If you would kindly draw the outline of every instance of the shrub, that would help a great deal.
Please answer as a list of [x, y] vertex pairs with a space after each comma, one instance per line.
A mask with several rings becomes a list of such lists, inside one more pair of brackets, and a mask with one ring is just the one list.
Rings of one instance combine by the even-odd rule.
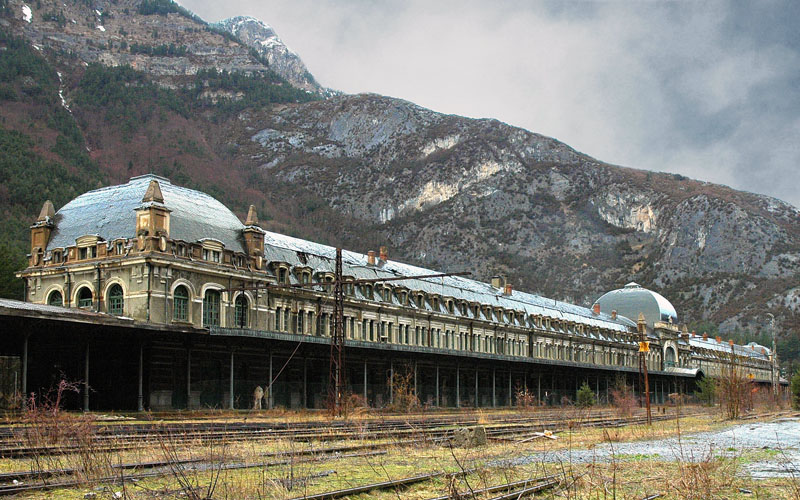
[[577, 405], [582, 408], [587, 408], [596, 405], [596, 398], [594, 392], [588, 384], [587, 382], [584, 382], [579, 389], [577, 393]]
[[707, 406], [711, 406], [716, 402], [717, 382], [713, 379], [709, 377], [704, 377], [696, 382], [697, 388], [694, 392], [695, 397]]
[[791, 377], [791, 386], [790, 384], [792, 399], [792, 407], [795, 409], [800, 409], [800, 369]]
[[618, 415], [626, 417], [630, 417], [637, 405], [637, 401], [632, 386], [628, 385], [624, 376], [618, 376], [613, 387], [610, 392], [612, 406], [616, 409]]

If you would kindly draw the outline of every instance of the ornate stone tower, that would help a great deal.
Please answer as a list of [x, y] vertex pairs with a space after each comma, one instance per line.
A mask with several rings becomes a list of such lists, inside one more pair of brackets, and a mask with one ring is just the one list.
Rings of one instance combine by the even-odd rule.
[[170, 225], [170, 210], [166, 207], [158, 180], [151, 180], [147, 190], [142, 200], [142, 204], [136, 210], [136, 235], [138, 242], [138, 251], [166, 250], [166, 239], [169, 235]]
[[245, 227], [242, 231], [245, 241], [247, 252], [256, 269], [262, 269], [263, 265], [264, 245], [264, 230], [260, 228], [257, 213], [254, 205], [250, 205], [245, 223]]
[[30, 266], [37, 266], [41, 265], [45, 250], [49, 241], [51, 233], [55, 225], [54, 221], [55, 211], [52, 201], [48, 200], [44, 203], [37, 220], [31, 227], [31, 241]]

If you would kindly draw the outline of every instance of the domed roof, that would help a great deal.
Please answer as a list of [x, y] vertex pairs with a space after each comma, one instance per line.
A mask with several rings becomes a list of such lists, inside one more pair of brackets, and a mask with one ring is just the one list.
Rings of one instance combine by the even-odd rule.
[[600, 297], [596, 302], [600, 307], [601, 311], [608, 313], [615, 309], [618, 314], [637, 321], [640, 313], [644, 315], [647, 325], [652, 328], [655, 322], [659, 321], [677, 323], [677, 314], [673, 305], [661, 295], [653, 291], [643, 288], [639, 284], [630, 282], [624, 288], [611, 291]]
[[142, 200], [152, 179], [159, 183], [164, 199], [164, 204], [170, 211], [170, 238], [194, 243], [204, 238], [220, 240], [228, 249], [244, 252], [245, 248], [241, 234], [244, 225], [225, 205], [205, 193], [173, 185], [168, 179], [152, 175], [144, 175], [130, 179], [128, 183], [99, 189], [82, 194], [65, 205], [54, 216], [55, 227], [48, 244], [49, 249], [76, 245], [76, 238], [87, 235], [96, 235], [107, 241], [119, 238], [135, 238], [136, 222], [135, 209], [142, 205]]

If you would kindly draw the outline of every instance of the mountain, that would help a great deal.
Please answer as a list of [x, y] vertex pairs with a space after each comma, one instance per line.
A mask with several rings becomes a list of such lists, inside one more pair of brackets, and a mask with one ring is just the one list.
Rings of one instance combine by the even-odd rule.
[[315, 82], [297, 56], [288, 51], [266, 24], [240, 17], [211, 26], [168, 0], [41, 0], [27, 4], [17, 0], [0, 0], [0, 231], [9, 235], [5, 255], [22, 255], [27, 247], [27, 229], [46, 197], [59, 206], [82, 191], [147, 172], [163, 174], [177, 183], [208, 192], [243, 215], [250, 202], [256, 205], [266, 228], [362, 251], [388, 245], [391, 258], [449, 271], [470, 271], [480, 280], [504, 273], [516, 288], [589, 306], [601, 293], [633, 281], [657, 290], [674, 302], [682, 320], [703, 329], [762, 331], [770, 311], [783, 333], [796, 330], [800, 316], [800, 215], [794, 207], [778, 200], [670, 174], [613, 166], [550, 138], [496, 121], [439, 114], [405, 101], [376, 95], [333, 95]]
[[257, 51], [268, 63], [270, 68], [294, 86], [313, 92], [322, 92], [326, 91], [317, 82], [298, 55], [290, 50], [278, 36], [272, 27], [254, 18], [246, 16], [239, 16], [226, 19], [214, 25], [229, 32], [246, 44]]

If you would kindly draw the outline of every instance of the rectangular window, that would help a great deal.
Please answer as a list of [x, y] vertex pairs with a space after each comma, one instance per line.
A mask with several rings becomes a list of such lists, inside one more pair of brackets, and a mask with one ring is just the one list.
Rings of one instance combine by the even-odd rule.
[[298, 313], [297, 318], [297, 333], [303, 334], [305, 333], [304, 324], [304, 314], [302, 311]]
[[117, 256], [118, 255], [122, 255], [124, 247], [122, 242], [117, 242], [115, 246]]
[[87, 248], [84, 247], [79, 249], [79, 258], [80, 260], [84, 260], [87, 259]]

